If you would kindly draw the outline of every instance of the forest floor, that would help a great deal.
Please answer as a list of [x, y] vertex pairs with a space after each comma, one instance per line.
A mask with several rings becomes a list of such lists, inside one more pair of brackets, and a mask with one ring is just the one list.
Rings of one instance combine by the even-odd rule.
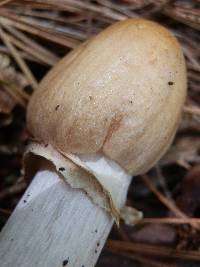
[[200, 266], [200, 260], [200, 74], [200, 0], [182, 0], [178, 1], [162, 0], [155, 1], [151, 0], [98, 0], [94, 1], [66, 0], [31, 0], [18, 1], [6, 0], [0, 0], [0, 6], [0, 227], [3, 227], [26, 188], [28, 183], [23, 179], [22, 162], [23, 153], [30, 136], [27, 130], [25, 121], [27, 104], [33, 91], [37, 89], [38, 83], [49, 69], [63, 56], [82, 42], [94, 35], [112, 23], [130, 17], [142, 17], [156, 21], [165, 26], [174, 33], [182, 45], [187, 64], [188, 76], [188, 93], [180, 126], [173, 144], [168, 152], [150, 172], [143, 176], [134, 177], [133, 182], [130, 188], [127, 203], [131, 206], [143, 211], [144, 217], [135, 227], [126, 226], [122, 221], [120, 228], [114, 227], [96, 267], [114, 267], [145, 266], [165, 267]]

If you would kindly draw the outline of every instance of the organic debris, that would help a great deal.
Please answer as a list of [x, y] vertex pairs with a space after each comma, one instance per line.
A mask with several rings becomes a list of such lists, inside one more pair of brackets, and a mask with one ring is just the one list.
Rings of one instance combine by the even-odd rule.
[[22, 195], [27, 185], [23, 178], [22, 167], [22, 157], [29, 135], [26, 129], [25, 116], [27, 104], [32, 92], [37, 89], [38, 82], [43, 78], [45, 74], [60, 58], [85, 40], [91, 37], [115, 21], [133, 17], [141, 17], [154, 20], [165, 26], [174, 33], [182, 45], [187, 62], [188, 76], [188, 94], [184, 109], [184, 113], [179, 130], [173, 145], [156, 167], [142, 177], [135, 177], [129, 191], [128, 200], [128, 205], [143, 211], [144, 217], [133, 228], [122, 223], [120, 228], [114, 227], [106, 247], [97, 264], [98, 267], [108, 267], [139, 266], [156, 266], [160, 267], [199, 266], [200, 260], [200, 218], [200, 93], [200, 33], [200, 2], [196, 0], [101, 0], [89, 0], [85, 1], [75, 0], [32, 0], [1, 0], [0, 5], [0, 135], [0, 157], [1, 161], [0, 176], [0, 222], [2, 227]]

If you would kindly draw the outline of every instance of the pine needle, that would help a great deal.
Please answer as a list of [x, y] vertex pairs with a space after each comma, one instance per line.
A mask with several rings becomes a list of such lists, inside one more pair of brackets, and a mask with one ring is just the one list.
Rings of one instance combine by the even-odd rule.
[[38, 86], [38, 84], [35, 78], [31, 72], [29, 68], [21, 56], [12, 44], [9, 38], [6, 33], [5, 33], [1, 27], [0, 28], [0, 36], [3, 41], [10, 51], [14, 59], [15, 59], [22, 71], [25, 75], [27, 79], [30, 83], [35, 90]]
[[114, 250], [118, 252], [126, 252], [137, 253], [142, 255], [146, 255], [163, 257], [172, 258], [170, 259], [177, 258], [183, 260], [191, 260], [200, 261], [200, 254], [198, 251], [184, 250], [179, 250], [159, 245], [154, 245], [139, 243], [122, 241], [108, 240], [106, 244], [106, 248], [111, 251]]

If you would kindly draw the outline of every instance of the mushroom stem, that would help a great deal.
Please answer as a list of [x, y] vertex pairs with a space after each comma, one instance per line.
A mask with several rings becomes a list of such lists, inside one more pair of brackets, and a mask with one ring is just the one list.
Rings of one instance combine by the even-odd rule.
[[31, 266], [44, 267], [67, 266], [80, 267], [82, 266], [93, 267], [97, 260], [112, 226], [113, 220], [109, 214], [103, 209], [94, 204], [83, 191], [77, 189], [73, 189], [62, 180], [57, 172], [46, 162], [36, 173], [32, 182], [9, 219], [0, 236], [0, 249], [1, 267], [6, 267], [17, 266], [24, 267]]

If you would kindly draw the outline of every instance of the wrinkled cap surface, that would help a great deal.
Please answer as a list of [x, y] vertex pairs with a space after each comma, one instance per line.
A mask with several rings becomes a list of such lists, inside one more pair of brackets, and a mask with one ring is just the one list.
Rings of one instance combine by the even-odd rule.
[[51, 144], [66, 153], [83, 154], [103, 153], [107, 157], [113, 160], [129, 173], [135, 175], [147, 171], [163, 154], [171, 143], [176, 131], [186, 94], [186, 76], [185, 63], [182, 51], [175, 37], [163, 27], [153, 22], [140, 19], [128, 19], [114, 24], [78, 48], [59, 62], [48, 74], [43, 80], [31, 99], [28, 108], [27, 118], [28, 128], [38, 140]]

